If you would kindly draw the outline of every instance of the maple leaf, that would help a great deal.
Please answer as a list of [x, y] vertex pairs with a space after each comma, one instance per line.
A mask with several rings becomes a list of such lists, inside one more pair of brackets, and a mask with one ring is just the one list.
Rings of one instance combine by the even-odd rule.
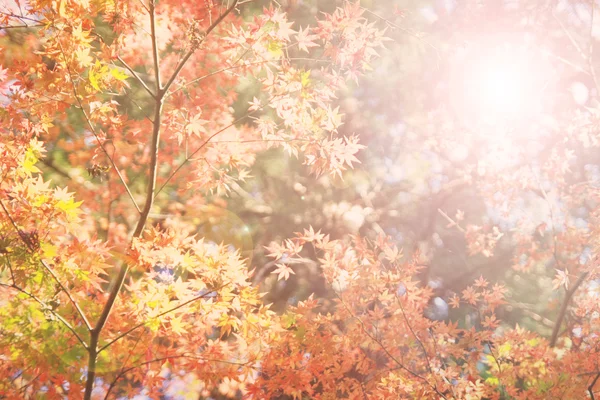
[[481, 276], [475, 281], [474, 286], [476, 287], [483, 288], [487, 287], [489, 283], [488, 283], [486, 279], [483, 278], [483, 276]]
[[314, 43], [314, 40], [318, 39], [318, 35], [310, 34], [310, 30], [307, 26], [305, 29], [300, 28], [296, 36], [297, 44], [299, 49], [308, 53], [309, 52], [309, 48], [318, 46], [318, 44]]
[[255, 96], [254, 96], [252, 100], [252, 101], [249, 102], [249, 111], [256, 111], [262, 108], [262, 105], [260, 100]]
[[287, 255], [287, 251], [286, 247], [279, 244], [275, 242], [273, 242], [268, 246], [264, 246], [264, 247], [268, 252], [268, 256], [277, 259], [282, 258], [286, 253]]
[[299, 237], [307, 242], [319, 242], [323, 239], [325, 235], [321, 233], [321, 231], [320, 230], [316, 232], [315, 232], [313, 227], [309, 225], [309, 230], [305, 229], [303, 235]]
[[499, 321], [497, 320], [495, 315], [490, 315], [492, 316], [486, 316], [482, 322], [482, 325], [487, 328], [492, 329], [494, 329], [498, 327], [499, 325]]
[[272, 270], [272, 274], [277, 274], [278, 276], [278, 281], [282, 280], [280, 279], [288, 280], [290, 275], [291, 274], [295, 275], [295, 273], [292, 268], [282, 263], [279, 263], [275, 265], [277, 267], [273, 272]]
[[169, 320], [170, 331], [179, 336], [187, 332], [186, 331], [185, 325], [182, 320], [181, 317], [171, 317]]
[[384, 248], [384, 252], [386, 259], [392, 263], [397, 261], [398, 259], [402, 257], [402, 250], [397, 248], [398, 247], [394, 245], [393, 247], [386, 247]]
[[466, 302], [472, 305], [476, 305], [480, 295], [481, 294], [477, 293], [473, 287], [468, 287], [462, 291], [462, 296], [465, 302]]
[[327, 107], [326, 112], [326, 118], [324, 126], [324, 129], [331, 132], [336, 131], [342, 123], [342, 119], [343, 115], [339, 113], [339, 106], [335, 108]]
[[563, 270], [555, 269], [556, 273], [555, 277], [553, 281], [553, 286], [554, 290], [558, 289], [559, 287], [564, 285], [565, 289], [568, 290], [569, 282], [570, 284], [569, 274], [567, 270]]
[[196, 136], [200, 137], [202, 133], [206, 133], [204, 126], [208, 121], [201, 118], [202, 113], [198, 109], [197, 113], [192, 116], [186, 125], [185, 129], [188, 134], [196, 135]]

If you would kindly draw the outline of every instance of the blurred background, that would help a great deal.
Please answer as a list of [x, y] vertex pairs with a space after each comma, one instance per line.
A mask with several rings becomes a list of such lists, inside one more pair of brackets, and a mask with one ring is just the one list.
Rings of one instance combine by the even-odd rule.
[[[436, 289], [431, 301], [433, 318], [453, 318], [463, 326], [478, 323], [470, 315], [448, 315], [447, 299], [481, 276], [507, 286], [509, 303], [501, 312], [506, 322], [549, 334], [563, 293], [554, 289], [553, 281], [558, 269], [573, 273], [591, 259], [594, 242], [596, 195], [599, 181], [597, 57], [600, 21], [597, 15], [599, 5], [589, 1], [448, 0], [420, 1], [362, 1], [366, 18], [386, 30], [389, 40], [371, 74], [337, 99], [345, 118], [340, 134], [358, 134], [366, 149], [358, 154], [362, 164], [344, 174], [343, 180], [323, 176], [315, 180], [297, 160], [276, 149], [261, 153], [252, 169], [252, 178], [234, 190], [227, 202], [229, 210], [242, 220], [252, 238], [252, 265], [257, 268], [256, 280], [268, 293], [268, 299], [279, 311], [314, 292], [326, 299], [329, 295], [316, 267], [314, 254], [306, 253], [307, 262], [293, 266], [297, 274], [287, 281], [277, 282], [273, 263], [264, 256], [264, 246], [291, 236], [310, 225], [337, 239], [356, 234], [374, 238], [381, 233], [392, 236], [408, 258], [417, 252], [424, 267], [421, 282]], [[296, 29], [342, 2], [297, 0], [284, 3]], [[239, 102], [249, 101], [251, 91], [240, 93]]]

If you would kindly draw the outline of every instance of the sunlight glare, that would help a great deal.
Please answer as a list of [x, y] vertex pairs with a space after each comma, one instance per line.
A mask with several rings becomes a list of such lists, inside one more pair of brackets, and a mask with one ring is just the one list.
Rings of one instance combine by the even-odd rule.
[[540, 73], [542, 68], [526, 50], [515, 45], [502, 44], [495, 47], [481, 44], [465, 51], [458, 61], [453, 74], [453, 96], [454, 108], [463, 122], [471, 124], [481, 124], [485, 126], [510, 125], [516, 124], [535, 116], [540, 110], [544, 87]]
[[529, 68], [525, 65], [498, 58], [484, 60], [477, 66], [479, 70], [475, 75], [472, 83], [473, 95], [479, 98], [479, 111], [490, 118], [494, 119], [501, 118], [514, 118], [527, 111], [531, 111], [534, 100], [530, 88], [533, 77]]

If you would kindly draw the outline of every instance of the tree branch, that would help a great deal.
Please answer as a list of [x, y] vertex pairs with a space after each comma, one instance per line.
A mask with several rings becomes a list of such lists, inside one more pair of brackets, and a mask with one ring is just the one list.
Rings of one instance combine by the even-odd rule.
[[[154, 55], [153, 59], [156, 78], [156, 84], [155, 105], [153, 123], [153, 128], [150, 149], [151, 156], [144, 208], [141, 210], [139, 219], [132, 238], [139, 238], [143, 231], [153, 204], [158, 170], [158, 158], [160, 139], [161, 118], [164, 93], [160, 85], [160, 66], [158, 56], [158, 47], [155, 26], [155, 16], [154, 12], [155, 8], [154, 0], [150, 4], [150, 20], [152, 28], [151, 38]], [[117, 277], [116, 278], [108, 299], [96, 324], [90, 335], [90, 342], [89, 361], [86, 385], [84, 396], [84, 400], [90, 400], [95, 376], [95, 368], [96, 358], [98, 354], [97, 346], [99, 341], [100, 334], [108, 318], [121, 289], [130, 265], [126, 263], [121, 266]]]
[[598, 373], [590, 384], [587, 389], [590, 395], [591, 400], [595, 400], [595, 398], [593, 390], [594, 387], [600, 377], [600, 373]]
[[152, 91], [142, 79], [133, 68], [132, 68], [119, 56], [117, 56], [117, 60], [121, 62], [124, 66], [136, 79], [145, 90], [150, 94], [152, 98], [155, 98], [156, 94]]
[[560, 329], [568, 308], [571, 299], [575, 292], [578, 288], [583, 282], [587, 276], [589, 272], [583, 272], [579, 277], [571, 289], [566, 292], [565, 297], [562, 304], [556, 321], [554, 325], [549, 345], [554, 348], [558, 339]]
[[[163, 89], [166, 93], [170, 87], [173, 83], [189, 59], [194, 53], [198, 47], [192, 47], [185, 55], [181, 61], [180, 61], [172, 75], [167, 82]], [[239, 0], [234, 0], [231, 6], [227, 8], [225, 12], [223, 13], [210, 25], [200, 43], [201, 44], [206, 38], [210, 33], [213, 30], [219, 25], [236, 6]]]
[[155, 0], [150, 0], [149, 6], [149, 10], [151, 30], [152, 45], [153, 55], [153, 59], [155, 76], [156, 90], [157, 90], [156, 97], [162, 96], [161, 93], [162, 84], [161, 86], [160, 67], [160, 63], [159, 58], [157, 37], [156, 33], [155, 18]]

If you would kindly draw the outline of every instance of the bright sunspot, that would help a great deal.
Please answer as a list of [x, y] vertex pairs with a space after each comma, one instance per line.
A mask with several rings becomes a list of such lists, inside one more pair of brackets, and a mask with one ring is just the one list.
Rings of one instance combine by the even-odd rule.
[[453, 68], [453, 83], [451, 97], [455, 111], [461, 120], [470, 124], [474, 123], [485, 126], [510, 125], [516, 124], [531, 118], [540, 111], [542, 97], [544, 92], [543, 71], [543, 64], [523, 47], [512, 44], [504, 43], [494, 46], [486, 43], [469, 44], [466, 49], [459, 55]]

